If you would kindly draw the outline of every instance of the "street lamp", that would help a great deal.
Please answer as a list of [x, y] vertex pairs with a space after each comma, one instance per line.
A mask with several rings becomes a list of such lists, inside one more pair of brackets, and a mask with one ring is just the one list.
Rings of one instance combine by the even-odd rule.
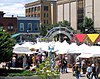
[[54, 45], [50, 45], [49, 47], [50, 53], [49, 51], [50, 63], [50, 68], [52, 71], [52, 63], [53, 59], [52, 58], [52, 52], [54, 49]]

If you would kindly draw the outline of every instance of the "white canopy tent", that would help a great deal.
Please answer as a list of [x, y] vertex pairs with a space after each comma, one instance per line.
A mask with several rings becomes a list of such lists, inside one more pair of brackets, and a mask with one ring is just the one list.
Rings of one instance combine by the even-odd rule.
[[85, 48], [86, 51], [82, 53], [80, 53], [82, 54], [77, 57], [83, 58], [87, 58], [96, 57], [100, 57], [100, 47], [98, 46], [92, 46]]
[[20, 54], [33, 54], [33, 52], [31, 52], [31, 50], [26, 47], [17, 47], [19, 48], [15, 48], [13, 51], [13, 53]]
[[81, 52], [81, 50], [80, 50], [78, 45], [75, 43], [71, 43], [67, 52], [67, 54], [80, 54]]
[[56, 45], [55, 43], [55, 50], [57, 50], [56, 54], [63, 54], [67, 53], [67, 52], [69, 48], [69, 44], [65, 41], [61, 43], [59, 41]]

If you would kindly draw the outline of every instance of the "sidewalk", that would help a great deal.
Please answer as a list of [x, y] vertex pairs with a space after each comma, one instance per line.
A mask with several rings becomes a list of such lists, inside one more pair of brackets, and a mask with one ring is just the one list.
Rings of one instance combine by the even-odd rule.
[[69, 73], [70, 71], [72, 74], [72, 68], [67, 68]]

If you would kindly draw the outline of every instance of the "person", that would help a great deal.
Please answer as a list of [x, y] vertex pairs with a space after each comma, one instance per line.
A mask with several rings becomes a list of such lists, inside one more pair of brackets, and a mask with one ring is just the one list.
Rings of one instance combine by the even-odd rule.
[[79, 63], [76, 63], [73, 68], [73, 70], [75, 73], [75, 75], [76, 79], [79, 79], [80, 70]]
[[28, 66], [28, 64], [26, 56], [27, 55], [23, 56], [23, 67], [25, 70]]
[[16, 57], [14, 55], [12, 58], [12, 67], [15, 67], [16, 65]]
[[58, 62], [58, 71], [61, 72], [61, 70], [62, 64], [60, 59]]
[[32, 63], [35, 64], [37, 63], [35, 63], [36, 59], [34, 54], [32, 57]]
[[100, 74], [100, 64], [98, 63], [96, 63], [96, 70], [97, 77], [98, 79], [98, 75]]
[[86, 75], [88, 79], [90, 79], [90, 77], [92, 70], [91, 64], [89, 64], [87, 68], [87, 74]]
[[92, 66], [92, 71], [90, 79], [94, 79], [93, 78], [94, 75], [95, 79], [98, 79], [96, 71], [96, 68], [94, 64], [90, 65]]
[[62, 64], [62, 71], [68, 73], [67, 70], [67, 60], [65, 59], [63, 59]]

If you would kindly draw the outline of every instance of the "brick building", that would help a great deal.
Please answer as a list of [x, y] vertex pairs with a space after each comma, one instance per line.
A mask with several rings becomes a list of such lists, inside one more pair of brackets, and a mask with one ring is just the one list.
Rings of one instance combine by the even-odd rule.
[[57, 11], [56, 6], [57, 8], [56, 3], [56, 1], [43, 0], [39, 0], [37, 1], [25, 4], [25, 13], [26, 17], [40, 17], [40, 23], [43, 24], [53, 24], [57, 22], [57, 18], [56, 11], [57, 13], [56, 9]]
[[3, 17], [5, 13], [2, 11], [0, 11], [0, 27], [5, 31], [11, 34], [18, 32], [17, 31], [17, 18], [12, 15], [12, 17]]

